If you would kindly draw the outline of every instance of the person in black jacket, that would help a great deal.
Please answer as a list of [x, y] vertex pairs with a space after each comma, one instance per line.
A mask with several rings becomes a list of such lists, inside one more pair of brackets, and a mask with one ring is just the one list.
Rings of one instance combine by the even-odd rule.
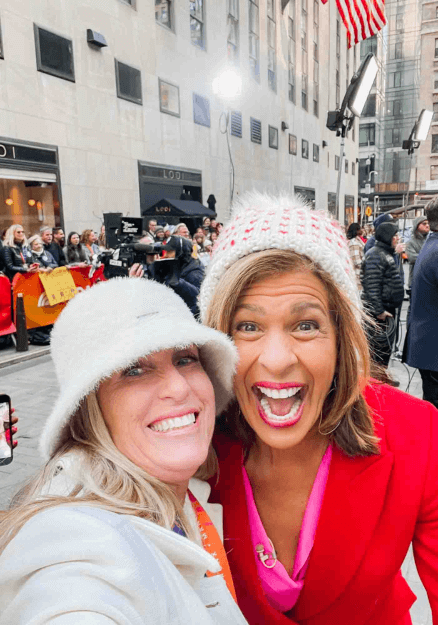
[[14, 224], [7, 230], [3, 244], [3, 254], [6, 276], [12, 281], [16, 273], [25, 273], [38, 271], [39, 265], [33, 261], [31, 250], [28, 248], [24, 230], [22, 225]]
[[395, 330], [394, 317], [397, 309], [401, 306], [404, 296], [404, 286], [395, 259], [395, 251], [398, 241], [398, 227], [395, 223], [385, 222], [376, 229], [376, 244], [366, 253], [362, 264], [361, 275], [361, 280], [363, 288], [362, 297], [366, 310], [375, 321], [377, 325], [368, 329], [372, 357], [377, 363], [387, 367], [391, 353]]
[[54, 240], [53, 235], [52, 228], [45, 226], [40, 229], [40, 235], [44, 245], [44, 249], [52, 255], [58, 266], [67, 266], [67, 261], [64, 252], [62, 248], [58, 242]]

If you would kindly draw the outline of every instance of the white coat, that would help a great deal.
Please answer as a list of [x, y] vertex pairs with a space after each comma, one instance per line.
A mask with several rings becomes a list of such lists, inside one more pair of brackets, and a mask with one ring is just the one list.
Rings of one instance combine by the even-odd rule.
[[[244, 625], [246, 621], [229, 592], [222, 576], [205, 577], [206, 570], [216, 572], [220, 568], [217, 561], [201, 547], [188, 539], [153, 523], [130, 515], [121, 515], [101, 509], [78, 504], [74, 506], [61, 505], [37, 514], [28, 521], [8, 545], [0, 559], [0, 625], [78, 625]], [[209, 494], [209, 484], [191, 479], [189, 487], [217, 524], [217, 505], [214, 512], [206, 502]]]

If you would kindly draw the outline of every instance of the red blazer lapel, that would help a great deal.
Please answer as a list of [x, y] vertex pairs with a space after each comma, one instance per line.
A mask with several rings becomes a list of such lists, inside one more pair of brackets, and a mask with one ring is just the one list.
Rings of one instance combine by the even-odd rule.
[[358, 568], [370, 541], [384, 505], [388, 483], [393, 465], [393, 453], [386, 451], [384, 444], [380, 456], [350, 459], [334, 447], [330, 470], [317, 530], [303, 589], [294, 610], [295, 616], [299, 622], [323, 611], [340, 596]]

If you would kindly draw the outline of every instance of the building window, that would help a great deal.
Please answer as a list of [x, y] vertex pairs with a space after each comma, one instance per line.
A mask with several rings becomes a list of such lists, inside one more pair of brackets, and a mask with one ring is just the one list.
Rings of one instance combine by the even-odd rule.
[[242, 116], [241, 112], [237, 111], [231, 111], [230, 118], [230, 134], [235, 137], [242, 138]]
[[116, 58], [115, 63], [116, 77], [117, 93], [117, 97], [142, 105], [142, 99], [141, 72], [137, 69], [120, 62]]
[[159, 79], [160, 111], [180, 118], [180, 112], [179, 89], [178, 87], [174, 85]]
[[361, 124], [359, 128], [359, 146], [374, 145], [375, 143], [375, 124]]
[[189, 0], [190, 10], [190, 24], [191, 40], [193, 44], [205, 50], [205, 25], [204, 4], [204, 0]]
[[278, 128], [274, 127], [273, 127], [269, 125], [269, 147], [271, 148], [278, 149]]
[[133, 7], [135, 6], [135, 0], [120, 0], [124, 3], [129, 5]]
[[432, 143], [431, 152], [434, 153], [438, 153], [438, 134], [432, 134]]
[[389, 87], [392, 88], [396, 88], [402, 86], [402, 72], [394, 72], [389, 74]]
[[438, 77], [436, 76], [435, 75], [434, 82], [434, 88], [435, 90], [438, 89]]
[[228, 18], [227, 23], [228, 29], [227, 43], [228, 55], [228, 59], [231, 64], [237, 65], [239, 60], [239, 4], [238, 0], [228, 0]]
[[404, 26], [404, 21], [403, 16], [397, 15], [396, 18], [396, 30], [400, 31], [403, 30]]
[[438, 38], [435, 38], [435, 55], [434, 53], [435, 58], [438, 58]]
[[73, 45], [71, 40], [60, 36], [34, 25], [34, 30], [36, 47], [37, 69], [42, 72], [50, 74], [70, 81], [75, 82], [73, 51]]
[[438, 165], [431, 165], [430, 170], [430, 179], [433, 180], [438, 180]]
[[394, 53], [394, 58], [397, 59], [401, 59], [403, 56], [403, 44], [402, 42], [398, 42], [395, 44]]
[[340, 165], [340, 157], [337, 155], [335, 155], [335, 170], [338, 171], [339, 171]]
[[259, 0], [248, 0], [249, 4], [249, 50], [250, 72], [253, 78], [258, 81], [260, 80], [260, 59], [259, 36]]
[[293, 155], [297, 155], [297, 138], [295, 135], [291, 134], [289, 134], [289, 153]]
[[303, 139], [302, 140], [302, 158], [307, 159], [309, 158], [309, 143], [307, 140]]
[[400, 146], [401, 144], [401, 129], [399, 128], [391, 128], [385, 130], [384, 139], [385, 144], [387, 145], [394, 146]]
[[250, 131], [251, 141], [255, 143], [260, 144], [262, 143], [262, 134], [261, 121], [251, 117], [250, 120]]
[[434, 102], [433, 105], [433, 122], [438, 122], [438, 102]]
[[319, 115], [319, 0], [314, 0], [313, 8], [314, 23], [313, 60], [313, 65], [314, 69], [313, 74], [313, 114], [318, 117]]
[[335, 95], [336, 101], [336, 108], [340, 108], [340, 53], [341, 43], [340, 45], [341, 40], [340, 29], [341, 27], [339, 18], [336, 21], [336, 75], [335, 73], [336, 85]]
[[349, 170], [348, 165], [348, 159], [345, 159], [345, 173], [349, 174], [348, 173]]
[[172, 28], [171, 9], [171, 0], [155, 0], [155, 20], [160, 24], [170, 29]]
[[[289, 35], [288, 44], [289, 44], [288, 57], [289, 64], [288, 71], [288, 97], [291, 102], [295, 103], [295, 58], [296, 50], [295, 45], [294, 22], [293, 18], [289, 17], [288, 22], [288, 37]], [[292, 6], [295, 7], [295, 1], [291, 7], [292, 11]]]
[[307, 75], [303, 73], [302, 76], [301, 83], [302, 87], [301, 96], [301, 104], [303, 109], [307, 110], [308, 106], [308, 77]]
[[315, 144], [313, 144], [313, 161], [315, 162], [319, 162], [319, 145]]
[[330, 192], [328, 194], [328, 202], [327, 209], [328, 207], [328, 212], [336, 218], [337, 217], [336, 204], [336, 193]]
[[362, 60], [370, 53], [377, 55], [377, 35], [373, 35], [373, 36], [366, 39], [360, 42], [360, 59]]
[[1, 24], [0, 22], [0, 59], [4, 59], [3, 41], [2, 35]]
[[355, 162], [352, 162], [351, 167], [351, 173], [354, 177], [355, 173], [355, 164], [356, 166]]
[[308, 30], [307, 21], [307, 0], [301, 0], [302, 4], [301, 28], [301, 46], [302, 50], [307, 51], [307, 34]]
[[209, 100], [203, 96], [193, 93], [193, 103], [194, 123], [198, 124], [203, 126], [210, 127], [210, 111]]
[[402, 114], [402, 104], [403, 104], [402, 100], [394, 100], [393, 103], [392, 112], [394, 116], [401, 116]]
[[268, 41], [268, 85], [274, 92], [276, 89], [276, 33], [275, 10], [275, 0], [267, 0], [267, 19]]

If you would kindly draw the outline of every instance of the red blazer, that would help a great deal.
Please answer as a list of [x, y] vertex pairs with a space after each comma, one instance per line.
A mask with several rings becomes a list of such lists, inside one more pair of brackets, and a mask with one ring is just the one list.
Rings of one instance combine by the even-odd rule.
[[273, 609], [267, 601], [259, 582], [251, 541], [241, 466], [242, 450], [240, 444], [220, 436], [215, 439], [220, 465], [219, 481], [213, 489], [211, 500], [222, 503], [224, 510], [224, 542], [232, 572], [239, 604], [250, 625], [282, 624], [321, 625], [404, 625], [411, 623], [409, 610], [416, 598], [401, 575], [400, 569], [412, 541], [418, 572], [427, 591], [433, 614], [433, 622], [438, 625], [438, 411], [430, 404], [387, 386], [374, 384], [367, 388], [366, 399], [374, 414], [377, 434], [381, 440], [381, 454], [377, 456], [349, 458], [335, 447], [320, 517], [303, 589], [290, 618]]

